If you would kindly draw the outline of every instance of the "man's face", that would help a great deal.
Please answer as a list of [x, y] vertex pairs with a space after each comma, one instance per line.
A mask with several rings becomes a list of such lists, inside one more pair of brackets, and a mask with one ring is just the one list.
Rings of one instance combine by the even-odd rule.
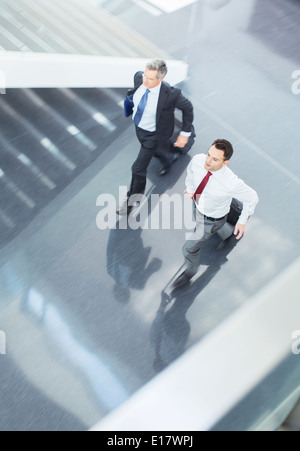
[[224, 158], [224, 151], [217, 149], [214, 145], [209, 151], [206, 160], [205, 168], [207, 171], [214, 172], [221, 170], [224, 166], [228, 165], [229, 161], [225, 161]]
[[157, 75], [158, 77], [158, 71], [156, 70], [150, 70], [146, 68], [146, 69], [143, 76], [143, 85], [149, 89], [152, 89], [160, 85], [163, 80], [163, 79], [158, 80]]

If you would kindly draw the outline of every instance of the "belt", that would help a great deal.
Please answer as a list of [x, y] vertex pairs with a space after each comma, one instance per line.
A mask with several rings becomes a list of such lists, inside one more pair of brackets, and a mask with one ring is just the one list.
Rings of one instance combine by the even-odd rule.
[[216, 222], [221, 221], [228, 217], [229, 212], [227, 215], [226, 215], [220, 218], [215, 218], [209, 217], [200, 212], [197, 208], [196, 203], [197, 202], [194, 202], [194, 206], [199, 213], [204, 217], [204, 219], [208, 220], [212, 222]]
[[219, 219], [209, 217], [205, 215], [203, 215], [205, 219], [210, 221], [212, 222], [216, 222], [224, 220], [227, 216], [228, 215], [226, 215], [221, 218], [217, 218]]

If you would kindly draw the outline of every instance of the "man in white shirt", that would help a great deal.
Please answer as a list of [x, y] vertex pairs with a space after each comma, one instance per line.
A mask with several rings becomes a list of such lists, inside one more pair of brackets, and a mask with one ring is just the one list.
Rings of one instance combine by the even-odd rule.
[[171, 87], [164, 79], [168, 71], [166, 64], [163, 60], [155, 60], [148, 63], [144, 72], [138, 72], [134, 78], [134, 89], [128, 91], [128, 98], [133, 99], [133, 105], [132, 118], [134, 122], [138, 139], [141, 145], [141, 149], [136, 161], [132, 167], [132, 179], [126, 206], [118, 214], [130, 214], [132, 206], [128, 205], [128, 199], [136, 194], [144, 194], [146, 185], [147, 169], [153, 157], [160, 148], [168, 148], [169, 142], [174, 132], [175, 124], [175, 110], [178, 109], [182, 111], [182, 131], [173, 147], [184, 148], [187, 144], [192, 133], [194, 116], [192, 103], [182, 95], [181, 90], [175, 87]]
[[194, 157], [188, 168], [187, 174], [185, 195], [195, 203], [196, 211], [196, 228], [191, 240], [187, 241], [183, 249], [183, 253], [185, 258], [186, 269], [174, 283], [174, 286], [179, 288], [184, 286], [195, 276], [198, 271], [199, 265], [199, 258], [202, 246], [207, 241], [225, 225], [233, 198], [239, 200], [243, 205], [243, 209], [235, 229], [234, 233], [239, 241], [244, 235], [247, 221], [254, 213], [259, 200], [256, 192], [234, 174], [228, 167], [229, 162], [234, 152], [231, 143], [223, 139], [219, 139], [214, 142], [207, 155], [202, 154]]

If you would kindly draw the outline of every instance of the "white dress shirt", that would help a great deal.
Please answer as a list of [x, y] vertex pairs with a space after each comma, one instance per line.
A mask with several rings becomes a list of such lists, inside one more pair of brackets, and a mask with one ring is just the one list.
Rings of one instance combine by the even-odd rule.
[[[161, 87], [163, 86], [161, 82], [157, 87], [150, 89], [150, 92], [148, 96], [148, 100], [140, 123], [139, 128], [146, 130], [150, 132], [156, 132], [156, 116]], [[134, 95], [133, 99], [134, 105], [132, 118], [134, 119], [137, 112], [138, 106], [141, 100], [147, 89], [143, 84], [137, 90]], [[181, 131], [181, 135], [186, 137], [190, 137], [192, 133], [182, 132]]]
[[[197, 208], [204, 215], [217, 219], [226, 216], [229, 212], [233, 197], [243, 203], [243, 210], [238, 222], [244, 226], [247, 222], [248, 218], [253, 215], [259, 200], [256, 192], [234, 174], [232, 170], [225, 166], [220, 171], [213, 172], [200, 198]], [[198, 187], [207, 174], [205, 166], [207, 156], [203, 154], [194, 157], [189, 166], [186, 182], [187, 192], [191, 194], [195, 193]]]
[[[148, 96], [148, 99], [139, 127], [150, 132], [156, 132], [156, 115], [161, 87], [161, 82], [157, 87], [150, 89], [150, 92]], [[133, 121], [135, 116], [140, 102], [147, 89], [143, 84], [138, 89], [134, 95], [133, 100], [134, 104], [133, 115]]]

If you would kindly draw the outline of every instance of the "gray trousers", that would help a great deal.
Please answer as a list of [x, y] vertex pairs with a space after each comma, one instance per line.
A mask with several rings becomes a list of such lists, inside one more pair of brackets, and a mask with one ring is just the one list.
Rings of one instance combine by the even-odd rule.
[[196, 228], [190, 240], [186, 242], [183, 248], [183, 254], [185, 258], [185, 262], [186, 266], [185, 272], [191, 277], [197, 274], [200, 264], [200, 255], [201, 249], [206, 242], [216, 233], [223, 227], [226, 222], [227, 217], [219, 221], [213, 221], [209, 220], [202, 215], [197, 208], [196, 213]]

